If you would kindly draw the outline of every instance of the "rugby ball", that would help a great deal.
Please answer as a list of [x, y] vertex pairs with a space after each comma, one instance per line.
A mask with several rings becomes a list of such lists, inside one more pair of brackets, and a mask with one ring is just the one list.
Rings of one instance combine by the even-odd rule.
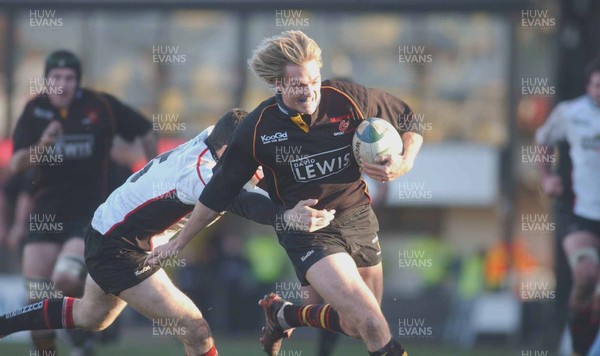
[[352, 143], [353, 147], [353, 152], [355, 159], [360, 166], [362, 162], [373, 163], [377, 163], [381, 155], [401, 154], [403, 149], [403, 144], [400, 136], [397, 130], [388, 122], [380, 118], [369, 118], [360, 123], [355, 132]]

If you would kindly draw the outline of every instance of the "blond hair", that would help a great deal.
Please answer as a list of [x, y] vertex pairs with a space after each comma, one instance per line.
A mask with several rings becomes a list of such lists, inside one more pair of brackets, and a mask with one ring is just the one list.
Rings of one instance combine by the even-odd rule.
[[272, 86], [278, 80], [282, 80], [285, 76], [285, 69], [286, 65], [291, 64], [301, 65], [312, 60], [316, 60], [319, 66], [322, 67], [321, 50], [315, 41], [301, 31], [294, 30], [283, 32], [279, 35], [264, 39], [258, 47], [254, 51], [252, 56], [248, 61], [251, 70], [260, 78]]

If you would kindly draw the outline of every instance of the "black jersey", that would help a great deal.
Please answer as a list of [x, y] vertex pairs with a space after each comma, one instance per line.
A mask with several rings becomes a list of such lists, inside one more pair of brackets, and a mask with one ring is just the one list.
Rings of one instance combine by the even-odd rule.
[[[76, 219], [90, 219], [96, 207], [107, 197], [109, 184], [108, 173], [111, 146], [114, 135], [118, 135], [129, 141], [148, 132], [151, 128], [151, 123], [142, 116], [110, 95], [81, 88], [76, 92], [67, 114], [66, 118], [62, 118], [58, 110], [52, 106], [46, 95], [40, 95], [28, 102], [17, 123], [13, 137], [14, 141], [14, 151], [25, 149], [30, 151], [29, 159], [31, 163], [39, 172], [39, 178], [36, 182], [36, 203], [35, 212], [41, 214], [56, 214], [62, 221]], [[37, 145], [43, 132], [51, 121], [60, 121], [64, 134], [59, 136], [53, 146], [42, 148]]]
[[263, 167], [268, 192], [272, 200], [287, 207], [292, 207], [300, 200], [314, 198], [319, 200], [317, 209], [335, 209], [338, 216], [356, 207], [371, 203], [366, 184], [361, 178], [359, 167], [352, 154], [352, 139], [356, 128], [362, 120], [371, 117], [379, 117], [389, 122], [402, 134], [409, 128], [415, 128], [420, 125], [411, 124], [413, 117], [411, 109], [401, 100], [383, 91], [341, 81], [323, 81], [321, 88], [321, 101], [314, 115], [299, 115], [285, 106], [278, 95], [268, 99], [251, 112], [237, 128], [224, 155], [215, 169], [214, 177], [205, 188], [200, 198], [203, 204], [215, 211], [222, 211], [259, 166]]

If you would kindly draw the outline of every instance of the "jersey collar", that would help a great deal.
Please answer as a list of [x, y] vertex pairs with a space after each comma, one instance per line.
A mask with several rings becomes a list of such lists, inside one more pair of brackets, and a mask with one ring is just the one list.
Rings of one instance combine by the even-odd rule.
[[275, 96], [276, 100], [276, 102], [280, 111], [286, 115], [293, 116], [300, 114], [296, 111], [290, 108], [283, 102], [283, 98], [282, 97], [281, 92], [278, 91]]
[[[303, 118], [304, 115], [299, 113], [299, 112], [290, 108], [284, 103], [280, 92], [277, 92], [275, 96], [278, 107], [281, 112], [285, 115], [289, 116], [290, 120], [295, 124], [303, 131], [308, 134], [309, 128], [309, 124], [306, 123]], [[309, 122], [313, 119], [311, 115], [306, 115], [310, 117]], [[318, 108], [317, 111], [318, 113]]]
[[216, 163], [217, 161], [218, 163], [219, 159], [217, 155], [216, 156], [216, 151], [212, 145], [208, 142], [205, 141], [205, 143], [210, 152], [212, 156]]

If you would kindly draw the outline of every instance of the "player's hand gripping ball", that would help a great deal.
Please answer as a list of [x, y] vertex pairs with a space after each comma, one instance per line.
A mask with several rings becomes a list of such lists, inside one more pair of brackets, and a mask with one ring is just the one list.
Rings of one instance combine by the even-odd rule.
[[362, 166], [363, 162], [374, 164], [379, 163], [384, 155], [401, 155], [403, 148], [402, 139], [397, 131], [391, 124], [384, 120], [379, 118], [370, 118], [363, 121], [357, 128], [353, 140], [353, 154], [358, 164]]
[[403, 147], [403, 143], [399, 134], [393, 126], [385, 120], [378, 118], [369, 118], [361, 123], [358, 127], [353, 138], [353, 154], [363, 173], [376, 180], [382, 182], [390, 181], [408, 172], [413, 167], [413, 162], [408, 160], [402, 155]]

